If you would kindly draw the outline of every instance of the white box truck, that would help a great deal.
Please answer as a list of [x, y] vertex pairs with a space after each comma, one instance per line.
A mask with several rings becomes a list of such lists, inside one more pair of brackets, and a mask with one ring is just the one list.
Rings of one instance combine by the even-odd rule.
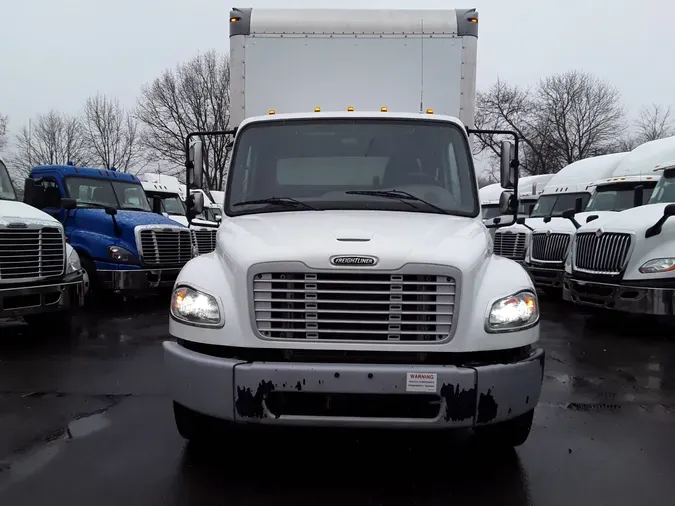
[[626, 153], [617, 153], [583, 159], [568, 165], [558, 172], [550, 179], [531, 214], [523, 223], [529, 228], [531, 236], [527, 243], [525, 258], [525, 266], [532, 278], [536, 287], [552, 295], [561, 296], [565, 261], [570, 249], [572, 237], [576, 229], [568, 219], [563, 217], [563, 212], [573, 209], [577, 214], [584, 211], [594, 191], [593, 183], [600, 179], [610, 177]]
[[[643, 144], [634, 150], [626, 161], [633, 161], [626, 169], [627, 179], [631, 177], [643, 187], [642, 192], [647, 193], [655, 178], [658, 182], [645, 206], [634, 206], [620, 212], [593, 213], [599, 217], [589, 222], [579, 221], [571, 251], [565, 266], [566, 272], [562, 297], [583, 307], [594, 309], [606, 309], [637, 314], [673, 317], [675, 310], [675, 220], [670, 219], [675, 213], [675, 136]], [[630, 191], [624, 201], [631, 203]], [[635, 171], [633, 176], [628, 175], [631, 168]], [[649, 180], [650, 172], [654, 179]]]
[[[63, 225], [47, 213], [18, 201], [6, 165], [0, 159], [0, 318], [23, 317], [28, 324], [50, 330], [68, 327], [73, 311], [82, 306], [89, 281], [81, 265], [79, 255], [66, 241]], [[67, 199], [61, 199], [61, 204], [70, 208], [74, 202]]]
[[[216, 251], [190, 261], [176, 282], [170, 308], [170, 333], [176, 340], [164, 342], [166, 368], [177, 428], [188, 440], [208, 440], [214, 418], [229, 426], [255, 424], [443, 429], [474, 428], [476, 434], [498, 445], [516, 446], [526, 441], [540, 394], [545, 354], [539, 346], [539, 306], [532, 282], [520, 264], [492, 254], [490, 236], [483, 224], [469, 136], [474, 116], [478, 13], [474, 10], [274, 10], [234, 8], [230, 15], [231, 105], [235, 131], [190, 133], [186, 140], [187, 186], [200, 185], [202, 177], [202, 137], [235, 134]], [[501, 183], [504, 188], [517, 188], [517, 143], [502, 142]], [[517, 199], [503, 192], [501, 214], [517, 213]], [[188, 203], [193, 214], [202, 210], [203, 198], [194, 194]]]

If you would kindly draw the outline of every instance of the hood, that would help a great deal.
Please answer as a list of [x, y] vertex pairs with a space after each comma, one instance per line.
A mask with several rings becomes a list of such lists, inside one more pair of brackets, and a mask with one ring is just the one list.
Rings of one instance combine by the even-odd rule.
[[50, 226], [61, 226], [60, 222], [48, 214], [34, 207], [19, 201], [12, 201], [0, 200], [0, 225], [6, 225], [10, 223], [21, 222], [29, 224], [38, 224]]
[[[655, 204], [645, 205], [633, 208], [620, 212], [607, 212], [595, 220], [587, 224], [583, 224], [578, 232], [584, 232], [595, 231], [601, 227], [606, 231], [619, 232], [634, 232], [639, 233], [645, 231], [657, 222], [663, 215], [664, 208], [669, 204]], [[675, 219], [671, 218], [663, 226], [663, 232], [671, 228], [675, 228]], [[592, 214], [601, 214], [599, 213], [589, 213]]]
[[382, 211], [294, 211], [248, 215], [223, 220], [218, 233], [219, 253], [236, 266], [272, 261], [291, 261], [301, 259], [311, 268], [325, 268], [329, 257], [336, 255], [370, 255], [378, 257], [380, 269], [395, 269], [407, 263], [423, 262], [455, 266], [467, 274], [488, 255], [488, 233], [479, 219], [434, 214]]
[[553, 217], [548, 223], [544, 222], [544, 218], [530, 218], [526, 219], [526, 224], [533, 229], [533, 232], [540, 232], [550, 230], [554, 232], [564, 233], [566, 232], [571, 234], [575, 232], [576, 229], [570, 220], [560, 217]]
[[163, 213], [163, 216], [170, 218], [173, 222], [178, 223], [182, 225], [187, 227], [188, 225], [188, 221], [186, 216], [176, 215], [170, 215], [167, 213]]
[[[161, 215], [152, 212], [132, 211], [124, 211], [120, 210], [115, 217], [118, 224], [122, 232], [120, 239], [126, 243], [126, 247], [132, 251], [136, 249], [136, 244], [134, 232], [135, 227], [141, 225], [154, 225], [181, 226], [176, 221]], [[74, 220], [68, 222], [69, 229], [72, 227], [85, 232], [92, 232], [109, 235], [114, 237], [113, 221], [111, 216], [106, 214], [104, 209], [82, 208], [78, 208], [70, 213]]]

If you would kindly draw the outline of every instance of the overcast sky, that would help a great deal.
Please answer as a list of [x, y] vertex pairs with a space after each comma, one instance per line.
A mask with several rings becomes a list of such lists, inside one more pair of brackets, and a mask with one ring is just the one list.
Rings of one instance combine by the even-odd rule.
[[0, 0], [2, 19], [0, 38], [0, 112], [9, 116], [11, 136], [33, 116], [55, 108], [71, 114], [79, 112], [85, 98], [98, 92], [119, 97], [125, 105], [133, 106], [140, 87], [157, 76], [166, 68], [212, 48], [228, 51], [228, 16], [230, 7], [307, 7], [438, 8], [478, 8], [480, 15], [478, 64], [478, 88], [486, 88], [498, 77], [518, 84], [533, 84], [541, 77], [571, 69], [584, 69], [612, 82], [621, 92], [628, 110], [634, 114], [642, 103], [675, 104], [675, 38], [671, 32], [675, 15], [675, 2], [664, 0], [485, 0], [469, 0], [458, 3], [450, 0], [419, 0], [415, 2], [399, 0], [261, 0], [238, 4], [220, 0], [32, 0], [19, 1]]

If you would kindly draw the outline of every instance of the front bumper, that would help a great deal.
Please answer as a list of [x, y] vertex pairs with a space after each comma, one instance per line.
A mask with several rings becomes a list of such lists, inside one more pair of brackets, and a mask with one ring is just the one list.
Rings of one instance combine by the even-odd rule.
[[190, 350], [173, 341], [165, 341], [163, 345], [169, 394], [174, 401], [194, 411], [224, 420], [246, 423], [290, 425], [416, 428], [458, 428], [492, 424], [518, 416], [534, 408], [539, 399], [543, 377], [545, 354], [542, 349], [532, 349], [526, 359], [511, 363], [476, 366], [333, 363], [270, 362], [215, 357]]
[[531, 278], [536, 288], [554, 288], [558, 289], [562, 288], [564, 273], [564, 267], [558, 267], [546, 268], [526, 263], [524, 263], [524, 266]]
[[592, 282], [565, 277], [563, 287], [563, 299], [583, 306], [637, 314], [668, 316], [675, 316], [675, 289], [640, 286], [632, 286], [625, 284], [616, 284]]
[[171, 268], [169, 269], [144, 269], [122, 270], [97, 270], [97, 277], [105, 290], [112, 290], [117, 292], [128, 291], [139, 291], [173, 286], [182, 268]]
[[57, 283], [18, 286], [7, 288], [0, 287], [0, 318], [7, 318], [62, 311], [80, 307], [84, 304], [84, 293], [83, 270], [66, 276]]

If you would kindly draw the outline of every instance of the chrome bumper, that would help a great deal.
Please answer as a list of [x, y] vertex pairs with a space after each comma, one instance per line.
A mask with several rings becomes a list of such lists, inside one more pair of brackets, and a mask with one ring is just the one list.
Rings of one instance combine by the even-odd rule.
[[565, 278], [563, 286], [563, 299], [583, 306], [639, 314], [670, 316], [675, 315], [675, 289], [665, 288], [657, 288], [619, 284], [598, 283]]
[[0, 318], [17, 317], [52, 312], [56, 312], [81, 307], [84, 302], [83, 270], [64, 277], [62, 281], [58, 283], [39, 285], [19, 286], [8, 288], [0, 288]]
[[214, 357], [189, 350], [172, 340], [163, 343], [169, 395], [176, 402], [194, 411], [217, 418], [237, 422], [288, 425], [422, 428], [457, 428], [492, 424], [518, 416], [534, 408], [540, 397], [545, 357], [543, 349], [533, 350], [527, 358], [519, 362], [469, 367], [430, 365], [250, 362], [235, 359]]
[[182, 268], [173, 268], [171, 269], [147, 269], [125, 270], [97, 270], [97, 275], [99, 280], [102, 284], [104, 289], [116, 291], [130, 291], [143, 290], [166, 287], [171, 288], [174, 284]]

